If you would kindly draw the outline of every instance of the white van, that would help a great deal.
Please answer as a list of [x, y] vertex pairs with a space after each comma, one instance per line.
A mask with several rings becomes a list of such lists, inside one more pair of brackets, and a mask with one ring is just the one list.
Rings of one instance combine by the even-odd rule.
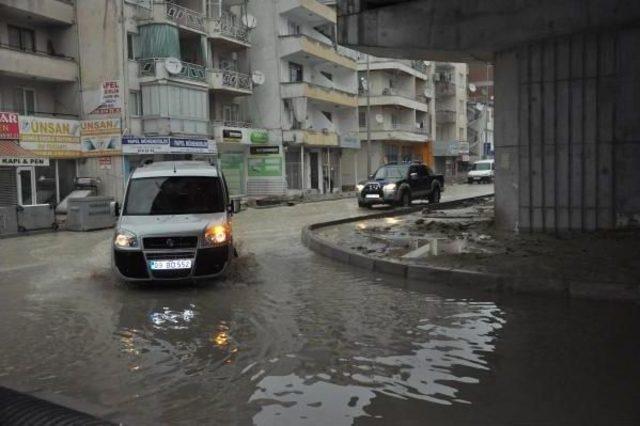
[[213, 165], [206, 162], [188, 161], [150, 163], [136, 169], [129, 179], [121, 212], [115, 203], [112, 210], [119, 218], [112, 243], [112, 268], [120, 278], [127, 281], [190, 280], [214, 277], [223, 273], [234, 255], [231, 221], [234, 208], [229, 202], [228, 189], [224, 178]]
[[493, 182], [495, 175], [495, 162], [492, 158], [487, 160], [481, 160], [474, 163], [471, 168], [467, 175], [467, 181], [470, 185], [475, 182], [482, 183], [489, 183]]

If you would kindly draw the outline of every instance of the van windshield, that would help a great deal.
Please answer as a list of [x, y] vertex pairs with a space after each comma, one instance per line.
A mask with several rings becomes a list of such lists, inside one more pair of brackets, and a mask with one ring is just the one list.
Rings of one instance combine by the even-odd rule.
[[223, 193], [219, 177], [191, 176], [172, 176], [168, 177], [138, 178], [130, 180], [123, 211], [123, 215], [165, 215], [198, 214], [223, 212], [225, 209]]
[[491, 163], [474, 163], [471, 170], [482, 171], [490, 170], [491, 168]]

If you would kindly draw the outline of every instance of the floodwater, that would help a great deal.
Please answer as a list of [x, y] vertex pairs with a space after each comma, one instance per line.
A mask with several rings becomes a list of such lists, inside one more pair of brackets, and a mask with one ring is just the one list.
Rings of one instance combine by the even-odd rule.
[[242, 212], [236, 219], [235, 230], [241, 242], [241, 258], [225, 280], [202, 286], [128, 286], [115, 283], [107, 268], [109, 231], [81, 234], [63, 233], [0, 241], [0, 254], [6, 255], [0, 286], [0, 384], [38, 394], [57, 394], [74, 406], [126, 424], [203, 424], [313, 425], [386, 424], [438, 425], [557, 424], [640, 424], [640, 310], [639, 306], [521, 296], [501, 296], [438, 285], [414, 283], [352, 268], [311, 253], [299, 243], [300, 225], [358, 213], [350, 200]]

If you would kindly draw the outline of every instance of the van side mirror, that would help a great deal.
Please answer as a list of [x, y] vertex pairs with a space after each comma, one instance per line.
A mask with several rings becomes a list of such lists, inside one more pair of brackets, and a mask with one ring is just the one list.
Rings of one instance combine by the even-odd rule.
[[117, 217], [120, 215], [120, 208], [119, 204], [115, 201], [111, 201], [113, 202], [110, 202], [110, 213], [112, 216]]

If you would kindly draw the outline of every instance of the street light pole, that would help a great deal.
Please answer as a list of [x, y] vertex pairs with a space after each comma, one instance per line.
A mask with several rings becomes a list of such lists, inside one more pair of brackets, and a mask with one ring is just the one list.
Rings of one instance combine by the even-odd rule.
[[370, 114], [371, 110], [370, 105], [370, 56], [371, 55], [367, 54], [366, 82], [366, 106], [367, 110], [366, 115], [367, 142], [367, 176], [371, 175], [372, 171], [371, 156], [371, 125]]

